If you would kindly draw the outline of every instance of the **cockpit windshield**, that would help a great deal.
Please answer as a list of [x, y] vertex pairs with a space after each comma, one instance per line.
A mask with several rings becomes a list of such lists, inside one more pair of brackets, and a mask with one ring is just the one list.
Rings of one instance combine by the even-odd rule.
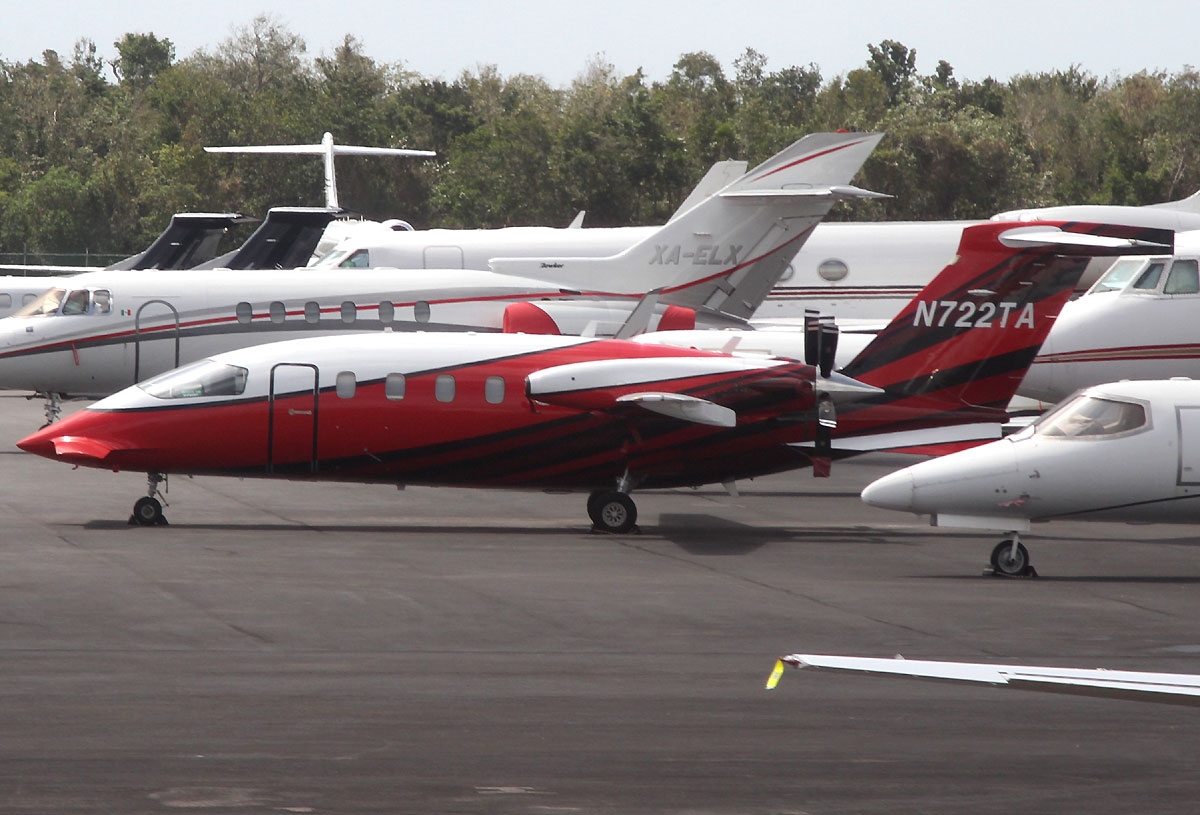
[[1124, 258], [1115, 262], [1093, 285], [1087, 293], [1091, 294], [1122, 290], [1132, 280], [1134, 276], [1145, 264], [1145, 258]]
[[140, 383], [139, 387], [151, 396], [162, 399], [168, 399], [240, 395], [245, 391], [248, 372], [246, 368], [230, 365], [209, 360], [203, 360], [165, 373]]
[[67, 290], [62, 288], [51, 288], [10, 316], [19, 318], [26, 317], [48, 316], [57, 314], [64, 298], [67, 294]]
[[12, 317], [38, 317], [64, 315], [107, 314], [111, 311], [111, 292], [106, 289], [89, 290], [85, 289], [69, 290], [62, 288], [52, 288], [14, 313]]
[[1045, 438], [1091, 438], [1109, 436], [1133, 431], [1146, 426], [1148, 422], [1146, 407], [1141, 403], [1087, 395], [1080, 395], [1052, 412], [1033, 425], [1028, 434]]
[[352, 247], [348, 249], [336, 249], [319, 260], [314, 266], [324, 268], [370, 268], [370, 254], [368, 249], [356, 249]]

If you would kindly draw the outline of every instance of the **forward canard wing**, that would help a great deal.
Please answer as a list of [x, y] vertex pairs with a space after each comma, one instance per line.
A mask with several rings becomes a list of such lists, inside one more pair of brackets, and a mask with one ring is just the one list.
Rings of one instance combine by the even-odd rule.
[[774, 689], [787, 666], [825, 670], [965, 682], [1075, 695], [1126, 699], [1193, 706], [1200, 706], [1200, 675], [1100, 669], [1086, 669], [941, 661], [911, 660], [900, 657], [889, 659], [825, 655], [793, 654], [778, 659], [766, 685], [767, 689]]

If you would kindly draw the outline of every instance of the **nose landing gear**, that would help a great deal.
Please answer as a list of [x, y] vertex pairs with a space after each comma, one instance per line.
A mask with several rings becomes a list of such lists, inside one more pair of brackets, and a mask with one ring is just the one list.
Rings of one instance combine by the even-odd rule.
[[164, 515], [163, 506], [166, 502], [165, 498], [158, 488], [159, 484], [165, 482], [167, 476], [157, 473], [147, 473], [148, 482], [147, 495], [135, 502], [133, 512], [128, 521], [129, 525], [148, 526], [169, 525]]
[[1028, 550], [1019, 540], [1018, 534], [1014, 532], [1011, 539], [1006, 539], [997, 544], [992, 551], [990, 559], [990, 574], [997, 576], [1010, 577], [1036, 577], [1037, 573], [1030, 563]]

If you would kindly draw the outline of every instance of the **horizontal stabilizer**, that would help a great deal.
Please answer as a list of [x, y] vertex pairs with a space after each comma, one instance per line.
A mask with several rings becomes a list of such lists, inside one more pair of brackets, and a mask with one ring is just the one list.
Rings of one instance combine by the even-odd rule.
[[778, 660], [766, 687], [774, 688], [785, 665], [797, 667], [999, 685], [1022, 689], [1111, 698], [1121, 698], [1196, 706], [1200, 706], [1200, 675], [1099, 669], [1086, 669], [920, 660], [872, 658], [800, 654], [792, 654]]
[[736, 415], [735, 411], [706, 400], [677, 393], [654, 392], [630, 394], [616, 398], [617, 404], [633, 404], [653, 412], [690, 422], [720, 427], [736, 427]]
[[[1055, 246], [1061, 249], [1065, 252], [1072, 248], [1085, 250], [1106, 249], [1120, 250], [1133, 248], [1144, 249], [1148, 252], [1171, 252], [1173, 248], [1173, 241], [1161, 242], [1113, 236], [1063, 231], [1055, 228], [1036, 227], [1014, 229], [997, 236], [1000, 243], [1011, 248]], [[1168, 231], [1165, 235], [1173, 235]]]
[[736, 190], [720, 193], [720, 197], [725, 198], [775, 200], [813, 198], [835, 200], [845, 200], [857, 198], [870, 199], [892, 198], [893, 196], [864, 189], [854, 186], [838, 185], [825, 187], [786, 189], [754, 189]]

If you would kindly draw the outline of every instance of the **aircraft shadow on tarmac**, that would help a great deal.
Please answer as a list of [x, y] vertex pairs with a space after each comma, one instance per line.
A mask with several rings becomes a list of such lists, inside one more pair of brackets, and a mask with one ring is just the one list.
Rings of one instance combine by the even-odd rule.
[[724, 556], [748, 554], [767, 544], [793, 542], [832, 542], [880, 544], [896, 544], [898, 537], [908, 537], [891, 530], [886, 532], [865, 526], [849, 527], [804, 527], [751, 526], [717, 516], [705, 514], [662, 514], [656, 527], [642, 527], [643, 534], [655, 534], [694, 555]]

